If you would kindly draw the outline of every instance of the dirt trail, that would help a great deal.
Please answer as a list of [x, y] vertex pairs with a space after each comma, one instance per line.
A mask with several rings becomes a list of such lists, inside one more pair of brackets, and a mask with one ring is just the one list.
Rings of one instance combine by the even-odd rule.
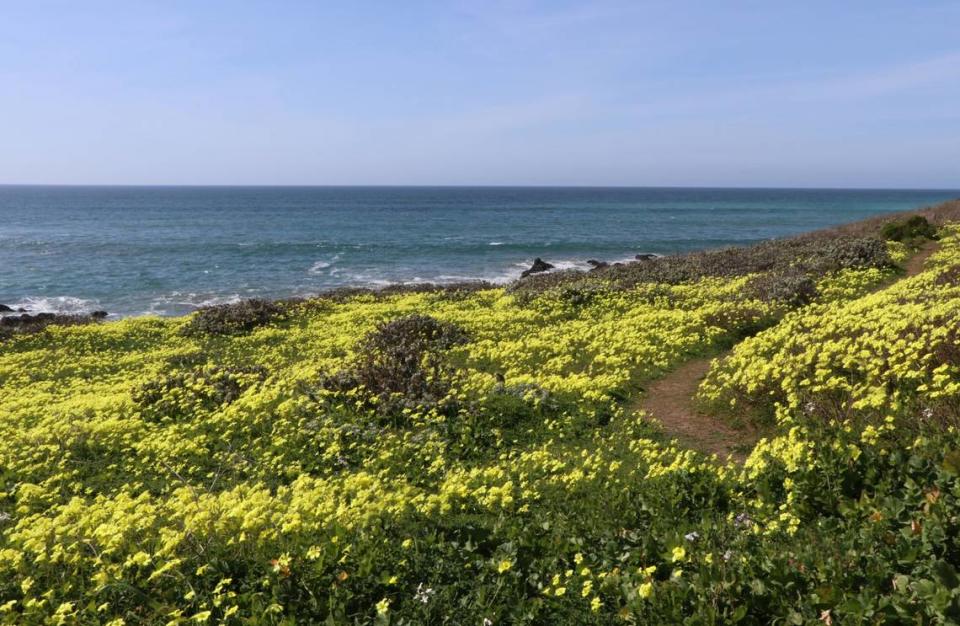
[[750, 431], [735, 429], [723, 420], [701, 412], [695, 407], [693, 399], [700, 383], [709, 370], [713, 358], [699, 358], [685, 363], [675, 370], [650, 384], [645, 395], [635, 406], [661, 422], [667, 435], [678, 440], [684, 446], [710, 454], [715, 454], [723, 461], [730, 454], [740, 463], [747, 456], [740, 446], [753, 444], [754, 440]]
[[[723, 461], [729, 456], [739, 463], [744, 462], [749, 450], [759, 437], [757, 432], [749, 428], [736, 429], [724, 420], [699, 411], [695, 405], [694, 398], [700, 383], [708, 372], [712, 361], [724, 357], [727, 352], [714, 357], [700, 358], [689, 361], [649, 385], [643, 398], [633, 404], [631, 408], [642, 410], [660, 421], [667, 435], [678, 440], [682, 445], [709, 454], [715, 454]], [[922, 271], [924, 262], [939, 248], [935, 241], [922, 246], [906, 263], [903, 278], [914, 276]]]
[[911, 256], [907, 261], [905, 265], [905, 273], [904, 277], [909, 277], [917, 275], [923, 270], [923, 266], [927, 259], [939, 249], [939, 245], [936, 241], [931, 241], [920, 247], [918, 251]]

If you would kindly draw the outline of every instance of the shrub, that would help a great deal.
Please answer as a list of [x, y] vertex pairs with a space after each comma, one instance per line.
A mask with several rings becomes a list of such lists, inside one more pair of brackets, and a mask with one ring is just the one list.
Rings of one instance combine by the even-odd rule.
[[925, 240], [937, 239], [937, 230], [935, 226], [928, 221], [926, 217], [919, 215], [915, 215], [905, 219], [888, 222], [883, 227], [881, 233], [886, 240], [910, 243], [914, 243]]
[[534, 297], [546, 291], [560, 287], [574, 285], [581, 281], [589, 283], [586, 272], [574, 269], [568, 269], [544, 273], [533, 274], [513, 282], [507, 288], [508, 292], [520, 295], [522, 299], [528, 296]]
[[266, 379], [267, 371], [261, 367], [228, 367], [208, 366], [188, 372], [172, 373], [136, 387], [131, 394], [133, 401], [140, 409], [145, 421], [156, 421], [189, 419], [201, 411], [215, 410], [236, 400], [246, 389]]
[[487, 396], [476, 410], [476, 414], [482, 418], [488, 427], [507, 428], [514, 427], [527, 422], [538, 415], [552, 417], [556, 415], [560, 407], [560, 403], [550, 392], [535, 384], [517, 384], [519, 385], [500, 386]]
[[487, 281], [477, 280], [441, 284], [427, 283], [399, 284], [389, 285], [373, 292], [379, 298], [386, 298], [394, 295], [414, 293], [435, 293], [443, 297], [454, 299], [459, 299], [480, 291], [496, 288], [497, 286]]
[[452, 300], [464, 299], [475, 292], [498, 288], [498, 285], [482, 280], [473, 280], [439, 284], [433, 283], [402, 283], [392, 284], [376, 289], [361, 287], [338, 287], [321, 292], [308, 298], [287, 300], [287, 302], [309, 304], [317, 302], [328, 302], [343, 303], [358, 297], [365, 296], [381, 301], [397, 295], [425, 293], [435, 294], [441, 298]]
[[[662, 257], [597, 268], [589, 272], [569, 270], [531, 276], [513, 283], [508, 290], [528, 299], [550, 290], [575, 287], [581, 293], [590, 285], [621, 290], [630, 290], [641, 284], [659, 283], [671, 285], [691, 283], [706, 277], [731, 277], [768, 272], [782, 278], [769, 278], [770, 284], [784, 281], [783, 276], [795, 276], [805, 274], [814, 279], [838, 270], [850, 268], [889, 267], [893, 264], [884, 241], [874, 238], [841, 236], [803, 237], [762, 242], [756, 245]], [[792, 280], [798, 288], [800, 279]]]
[[360, 392], [368, 408], [383, 416], [397, 417], [404, 409], [419, 409], [440, 407], [450, 388], [449, 379], [453, 371], [445, 356], [445, 351], [468, 342], [468, 335], [453, 323], [439, 321], [426, 315], [410, 315], [381, 324], [358, 344], [353, 366], [321, 380], [320, 387], [338, 394]]
[[782, 272], [770, 272], [762, 274], [750, 282], [748, 288], [751, 295], [764, 302], [782, 302], [790, 306], [796, 307], [806, 305], [818, 296], [815, 281], [807, 275], [797, 270], [790, 270]]
[[182, 332], [189, 336], [220, 335], [237, 335], [246, 333], [254, 329], [271, 323], [281, 318], [285, 311], [285, 307], [278, 303], [260, 299], [251, 299], [236, 303], [219, 305], [202, 308], [192, 316]]
[[856, 268], [878, 268], [891, 267], [893, 263], [886, 242], [875, 238], [839, 237], [830, 239], [816, 240], [816, 244], [799, 251], [799, 259], [795, 266], [817, 276], [822, 276], [838, 270]]

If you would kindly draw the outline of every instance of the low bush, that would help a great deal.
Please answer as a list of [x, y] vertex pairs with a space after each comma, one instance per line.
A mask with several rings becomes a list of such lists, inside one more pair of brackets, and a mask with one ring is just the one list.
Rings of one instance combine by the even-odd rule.
[[854, 268], [891, 267], [893, 263], [884, 241], [869, 237], [825, 236], [776, 240], [745, 247], [735, 247], [718, 250], [655, 258], [598, 268], [588, 272], [569, 270], [533, 275], [515, 282], [507, 289], [523, 297], [531, 298], [547, 291], [568, 288], [583, 292], [589, 284], [622, 290], [630, 290], [641, 284], [657, 283], [671, 285], [691, 283], [706, 277], [734, 277], [757, 273], [769, 273], [773, 276], [766, 280], [769, 287], [790, 282], [804, 294], [797, 293], [802, 301], [812, 297], [810, 284], [801, 288], [802, 275], [815, 279], [840, 270]]
[[339, 287], [324, 291], [308, 298], [289, 301], [309, 304], [318, 301], [325, 301], [341, 303], [360, 296], [367, 296], [379, 301], [399, 295], [425, 293], [434, 294], [442, 298], [455, 300], [464, 298], [476, 292], [499, 288], [499, 286], [487, 281], [475, 280], [449, 283], [398, 283], [375, 289], [363, 287]]
[[520, 384], [508, 386], [499, 386], [472, 411], [483, 420], [487, 428], [510, 428], [527, 423], [535, 417], [545, 419], [558, 416], [561, 404], [550, 392], [535, 384]]
[[468, 342], [468, 335], [453, 323], [439, 321], [429, 316], [417, 314], [403, 317], [381, 324], [361, 341], [356, 349], [352, 367], [321, 379], [319, 387], [338, 396], [345, 394], [357, 394], [367, 407], [382, 416], [398, 419], [405, 409], [409, 411], [439, 408], [446, 398], [453, 370], [446, 357], [445, 351]]
[[797, 270], [793, 269], [782, 272], [768, 272], [760, 275], [748, 284], [748, 288], [750, 295], [764, 302], [781, 302], [793, 307], [799, 307], [810, 303], [817, 297], [818, 293], [815, 281], [809, 276]]
[[260, 299], [250, 299], [235, 303], [211, 306], [199, 309], [184, 327], [182, 332], [188, 336], [196, 336], [237, 335], [246, 333], [256, 328], [269, 324], [278, 320], [284, 315], [286, 308], [283, 304]]
[[156, 380], [141, 384], [133, 390], [131, 396], [145, 420], [158, 422], [168, 420], [177, 421], [194, 417], [200, 413], [217, 409], [234, 401], [248, 388], [265, 380], [267, 375], [266, 369], [258, 366], [248, 367], [230, 367], [208, 366], [191, 371], [168, 374]]
[[926, 217], [919, 215], [915, 215], [905, 219], [888, 222], [883, 227], [881, 232], [884, 238], [888, 240], [914, 244], [919, 243], [925, 240], [937, 239], [937, 228], [928, 221]]

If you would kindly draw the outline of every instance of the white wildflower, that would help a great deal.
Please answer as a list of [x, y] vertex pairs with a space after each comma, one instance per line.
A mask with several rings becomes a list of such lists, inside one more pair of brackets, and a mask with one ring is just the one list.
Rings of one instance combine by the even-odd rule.
[[420, 583], [414, 596], [414, 599], [424, 604], [427, 604], [432, 596], [436, 593], [432, 588], [424, 588], [424, 584]]

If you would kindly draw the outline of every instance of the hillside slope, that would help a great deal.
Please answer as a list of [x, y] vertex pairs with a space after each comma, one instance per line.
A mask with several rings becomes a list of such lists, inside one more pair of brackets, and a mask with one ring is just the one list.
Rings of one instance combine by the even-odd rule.
[[[734, 623], [949, 622], [960, 617], [956, 568], [960, 562], [960, 439], [955, 428], [959, 395], [960, 237], [947, 225], [938, 249], [920, 272], [883, 290], [909, 256], [904, 245], [837, 234], [601, 272], [530, 280], [510, 287], [328, 296], [311, 300], [218, 307], [181, 319], [139, 318], [14, 334], [0, 343], [0, 463], [3, 473], [0, 616], [6, 623], [245, 624], [315, 623], [478, 624]], [[734, 346], [728, 358], [717, 361], [699, 391], [706, 401], [771, 428], [742, 466], [720, 464], [676, 442], [630, 404], [644, 386], [690, 361]]]

